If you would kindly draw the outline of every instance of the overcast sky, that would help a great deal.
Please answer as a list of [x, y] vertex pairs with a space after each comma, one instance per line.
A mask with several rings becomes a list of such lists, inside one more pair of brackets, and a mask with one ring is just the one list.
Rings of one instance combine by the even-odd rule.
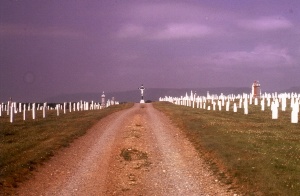
[[94, 92], [135, 90], [142, 84], [147, 88], [170, 88], [233, 87], [250, 87], [254, 80], [260, 81], [263, 91], [274, 91], [300, 85], [300, 0], [197, 0], [171, 1], [115, 0], [88, 0], [84, 1], [76, 0], [0, 0], [0, 102], [8, 100], [10, 96], [17, 101], [37, 101], [41, 99], [65, 93]]

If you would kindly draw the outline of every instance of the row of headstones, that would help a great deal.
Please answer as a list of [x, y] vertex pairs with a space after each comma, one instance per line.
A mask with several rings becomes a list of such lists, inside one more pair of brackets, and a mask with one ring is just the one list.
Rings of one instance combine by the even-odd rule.
[[[188, 106], [190, 107], [211, 110], [216, 110], [217, 105], [220, 112], [222, 110], [222, 106], [226, 106], [226, 111], [229, 111], [231, 102], [233, 102], [233, 112], [237, 112], [237, 108], [244, 108], [244, 114], [249, 114], [248, 108], [248, 104], [252, 105], [254, 99], [254, 105], [259, 105], [259, 100], [260, 102], [261, 110], [264, 111], [265, 109], [265, 102], [267, 102], [267, 106], [271, 108], [272, 114], [272, 119], [278, 119], [278, 112], [281, 102], [281, 110], [286, 112], [287, 102], [290, 99], [290, 105], [292, 109], [291, 116], [291, 123], [298, 123], [299, 104], [300, 100], [300, 94], [290, 93], [276, 94], [278, 93], [268, 94], [264, 94], [259, 98], [256, 97], [253, 99], [251, 94], [235, 95], [224, 96], [222, 93], [220, 96], [213, 95], [215, 96], [208, 95], [206, 96], [197, 96], [191, 92], [191, 96], [186, 95], [185, 97], [181, 96], [180, 98], [176, 97], [170, 97], [160, 98], [159, 101], [168, 101], [175, 104], [180, 105]], [[237, 107], [236, 100], [238, 100], [238, 105]], [[208, 104], [211, 103], [211, 105]]]
[[31, 111], [32, 113], [32, 119], [36, 120], [36, 111], [41, 110], [43, 113], [43, 118], [46, 118], [46, 111], [49, 110], [56, 110], [58, 117], [60, 114], [61, 109], [65, 115], [68, 109], [69, 112], [76, 111], [98, 110], [112, 105], [116, 105], [120, 102], [108, 100], [106, 104], [107, 105], [91, 102], [91, 103], [83, 101], [81, 101], [76, 103], [68, 102], [70, 103], [65, 102], [62, 104], [56, 104], [54, 108], [46, 104], [48, 103], [38, 104], [34, 103], [30, 104], [18, 103], [9, 101], [7, 102], [9, 103], [5, 104], [4, 103], [0, 104], [0, 117], [6, 113], [10, 118], [9, 117], [11, 124], [14, 120], [14, 114], [21, 113], [23, 112], [23, 119], [25, 122], [26, 118], [26, 111]]

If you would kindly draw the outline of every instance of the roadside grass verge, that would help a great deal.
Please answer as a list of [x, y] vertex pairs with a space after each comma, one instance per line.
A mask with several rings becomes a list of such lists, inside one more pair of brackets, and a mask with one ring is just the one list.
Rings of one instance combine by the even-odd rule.
[[275, 120], [271, 120], [271, 112], [269, 108], [265, 111], [261, 111], [259, 106], [249, 105], [249, 115], [243, 115], [243, 109], [238, 109], [237, 114], [232, 111], [226, 112], [224, 106], [222, 111], [215, 111], [175, 105], [167, 102], [154, 102], [155, 107], [169, 116], [173, 123], [183, 130], [188, 138], [218, 177], [220, 181], [232, 185], [233, 189], [240, 190], [248, 195], [300, 195], [300, 123], [294, 125], [290, 121], [291, 109], [284, 112], [279, 110], [279, 119]]
[[88, 129], [101, 119], [113, 113], [133, 106], [133, 104], [131, 103], [112, 106], [101, 110], [68, 112], [65, 114], [61, 113], [58, 117], [55, 110], [49, 110], [45, 119], [42, 118], [42, 111], [37, 111], [37, 119], [32, 121], [31, 113], [27, 111], [27, 120], [23, 122], [23, 117], [22, 113], [16, 114], [14, 123], [9, 123], [9, 117], [5, 114], [0, 117], [0, 194], [9, 194], [13, 192], [13, 188], [17, 187], [19, 182], [22, 182], [30, 176], [30, 171], [34, 170], [36, 166], [41, 164], [55, 154], [56, 151], [63, 147], [67, 147], [75, 139], [85, 134]]

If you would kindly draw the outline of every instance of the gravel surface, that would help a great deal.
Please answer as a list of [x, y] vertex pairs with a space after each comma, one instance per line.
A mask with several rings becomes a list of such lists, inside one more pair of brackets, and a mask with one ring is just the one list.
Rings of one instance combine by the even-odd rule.
[[20, 185], [17, 191], [19, 195], [138, 195], [236, 195], [227, 189], [228, 187], [218, 182], [198, 155], [192, 145], [184, 136], [179, 129], [173, 126], [169, 120], [165, 115], [153, 108], [152, 104], [135, 104], [132, 108], [113, 114], [98, 122], [94, 127], [90, 129], [86, 135], [78, 139], [67, 148], [63, 149], [49, 161], [39, 168], [34, 174], [32, 179]]

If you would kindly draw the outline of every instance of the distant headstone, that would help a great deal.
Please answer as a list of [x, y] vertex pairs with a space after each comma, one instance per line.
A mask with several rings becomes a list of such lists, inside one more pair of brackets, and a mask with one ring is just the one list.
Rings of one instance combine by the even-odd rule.
[[15, 104], [11, 103], [10, 110], [10, 122], [13, 123], [14, 119], [14, 105]]
[[234, 103], [233, 110], [235, 112], [237, 112], [237, 107], [236, 103]]
[[265, 103], [264, 99], [265, 98], [261, 99], [261, 111], [264, 111], [265, 109]]
[[46, 102], [44, 103], [43, 104], [43, 108], [42, 106], [43, 114], [43, 118], [46, 118], [46, 114], [47, 104]]
[[[248, 112], [248, 98], [245, 98], [244, 103], [244, 114], [246, 114], [247, 116]], [[251, 99], [252, 99], [252, 98], [251, 97]]]
[[36, 108], [35, 103], [33, 103], [32, 108], [32, 117], [34, 121], [36, 118]]
[[57, 104], [56, 107], [57, 112], [57, 116], [59, 116], [59, 114], [60, 104]]
[[63, 103], [64, 114], [66, 114], [66, 102]]
[[278, 119], [278, 109], [277, 105], [275, 101], [273, 101], [271, 107], [272, 115], [272, 119]]
[[229, 111], [230, 106], [230, 102], [229, 99], [226, 103], [226, 111]]
[[26, 118], [26, 105], [24, 103], [23, 114], [23, 119], [25, 122]]

